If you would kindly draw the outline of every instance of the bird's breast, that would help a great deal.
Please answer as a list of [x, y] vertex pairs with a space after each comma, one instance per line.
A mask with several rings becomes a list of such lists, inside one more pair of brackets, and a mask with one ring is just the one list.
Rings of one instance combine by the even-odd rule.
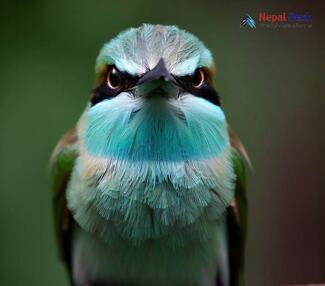
[[97, 159], [87, 154], [83, 154], [79, 157], [75, 166], [67, 192], [69, 208], [73, 211], [74, 217], [79, 224], [88, 231], [95, 232], [106, 241], [111, 241], [121, 238], [129, 241], [135, 245], [151, 239], [165, 238], [165, 244], [172, 247], [180, 246], [192, 241], [205, 241], [214, 236], [210, 224], [219, 219], [233, 199], [233, 186], [234, 176], [231, 163], [229, 149], [225, 151], [220, 157], [209, 160], [201, 160], [166, 162], [145, 161], [139, 162], [120, 161], [108, 159]]
[[[233, 199], [234, 179], [229, 140], [224, 116], [222, 110], [202, 100], [189, 98], [181, 102], [134, 102], [124, 96], [95, 105], [88, 112], [79, 127], [80, 151], [69, 185], [67, 195], [69, 207], [72, 211], [77, 222], [87, 231], [94, 232], [105, 241], [112, 241], [123, 238], [133, 244], [140, 244], [148, 240], [164, 238], [165, 245], [169, 247], [180, 246], [192, 241], [205, 241], [214, 236], [210, 224], [220, 218]], [[131, 117], [133, 111], [140, 109]], [[179, 116], [180, 112], [185, 117]]]

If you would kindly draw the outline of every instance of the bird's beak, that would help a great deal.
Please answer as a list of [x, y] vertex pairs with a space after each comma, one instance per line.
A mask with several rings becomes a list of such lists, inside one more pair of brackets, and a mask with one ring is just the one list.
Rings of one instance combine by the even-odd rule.
[[151, 70], [146, 73], [138, 80], [137, 84], [142, 94], [147, 94], [147, 95], [151, 94], [155, 91], [160, 90], [166, 95], [172, 95], [177, 88], [176, 82], [173, 76], [169, 72], [166, 67], [165, 62], [163, 58], [161, 58], [155, 67]]
[[171, 81], [175, 81], [174, 80], [173, 76], [169, 73], [166, 67], [165, 62], [163, 58], [161, 58], [155, 67], [151, 70], [146, 73], [138, 80], [138, 84], [142, 84], [149, 81], [162, 80], [167, 82]]

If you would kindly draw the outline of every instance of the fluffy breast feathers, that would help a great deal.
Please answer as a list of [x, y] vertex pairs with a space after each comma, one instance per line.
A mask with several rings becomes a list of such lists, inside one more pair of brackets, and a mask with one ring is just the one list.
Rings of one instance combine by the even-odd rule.
[[121, 237], [136, 244], [152, 238], [164, 239], [166, 245], [181, 245], [191, 241], [205, 241], [215, 235], [214, 222], [220, 218], [233, 199], [235, 176], [233, 170], [228, 132], [225, 117], [221, 109], [203, 99], [188, 95], [180, 99], [161, 102], [159, 98], [145, 103], [140, 99], [130, 99], [127, 94], [122, 94], [114, 99], [105, 101], [86, 111], [79, 123], [78, 130], [80, 141], [80, 155], [76, 162], [67, 193], [68, 204], [79, 224], [86, 230], [98, 233], [106, 241], [113, 241]]

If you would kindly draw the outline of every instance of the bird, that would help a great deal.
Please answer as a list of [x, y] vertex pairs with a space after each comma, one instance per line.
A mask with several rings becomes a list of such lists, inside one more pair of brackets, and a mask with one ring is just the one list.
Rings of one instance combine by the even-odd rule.
[[60, 254], [68, 273], [71, 285], [143, 286], [244, 286], [244, 255], [247, 220], [246, 169], [249, 158], [243, 145], [228, 123], [215, 86], [215, 66], [212, 54], [202, 41], [189, 32], [172, 25], [143, 24], [136, 28], [130, 28], [120, 33], [101, 48], [95, 64], [95, 83], [86, 106], [76, 124], [58, 141], [50, 159], [50, 170], [55, 230]]

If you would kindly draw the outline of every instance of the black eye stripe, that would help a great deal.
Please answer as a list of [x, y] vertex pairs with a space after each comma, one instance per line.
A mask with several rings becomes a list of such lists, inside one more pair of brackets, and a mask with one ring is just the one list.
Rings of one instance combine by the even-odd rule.
[[221, 106], [220, 99], [218, 93], [210, 83], [208, 78], [206, 78], [202, 85], [198, 88], [196, 88], [193, 84], [193, 76], [183, 76], [181, 77], [174, 77], [177, 82], [179, 85], [183, 90], [184, 91], [199, 97], [201, 97], [207, 100], [216, 105]]
[[92, 106], [93, 106], [102, 101], [106, 99], [112, 98], [117, 95], [117, 90], [113, 90], [108, 87], [106, 83], [102, 83], [102, 84], [94, 89], [92, 93], [90, 101], [91, 105]]
[[[139, 78], [140, 77], [135, 77], [128, 74], [129, 73], [119, 71], [115, 66], [110, 65], [109, 67], [108, 65], [105, 75], [104, 80], [99, 86], [94, 89], [93, 90], [90, 100], [91, 106], [93, 106], [102, 101], [106, 99], [108, 99], [112, 98], [116, 96], [120, 93], [134, 86], [138, 80]], [[113, 68], [114, 68], [118, 74], [121, 79], [121, 86], [117, 88], [113, 89], [108, 86], [107, 82], [107, 78], [109, 71]]]
[[[91, 107], [104, 100], [112, 98], [116, 96], [120, 93], [124, 91], [129, 90], [137, 84], [139, 77], [132, 76], [128, 73], [119, 71], [115, 66], [108, 66], [107, 70], [105, 74], [104, 81], [97, 87], [93, 91], [90, 99]], [[174, 76], [175, 82], [183, 91], [187, 92], [196, 96], [201, 97], [207, 100], [216, 105], [220, 106], [220, 100], [217, 92], [210, 83], [209, 79], [210, 78], [206, 77], [202, 85], [196, 88], [193, 84], [193, 78], [194, 74], [190, 75], [178, 77]], [[113, 89], [110, 88], [107, 83], [107, 75], [111, 68], [115, 68], [121, 78], [121, 85], [119, 88]]]

